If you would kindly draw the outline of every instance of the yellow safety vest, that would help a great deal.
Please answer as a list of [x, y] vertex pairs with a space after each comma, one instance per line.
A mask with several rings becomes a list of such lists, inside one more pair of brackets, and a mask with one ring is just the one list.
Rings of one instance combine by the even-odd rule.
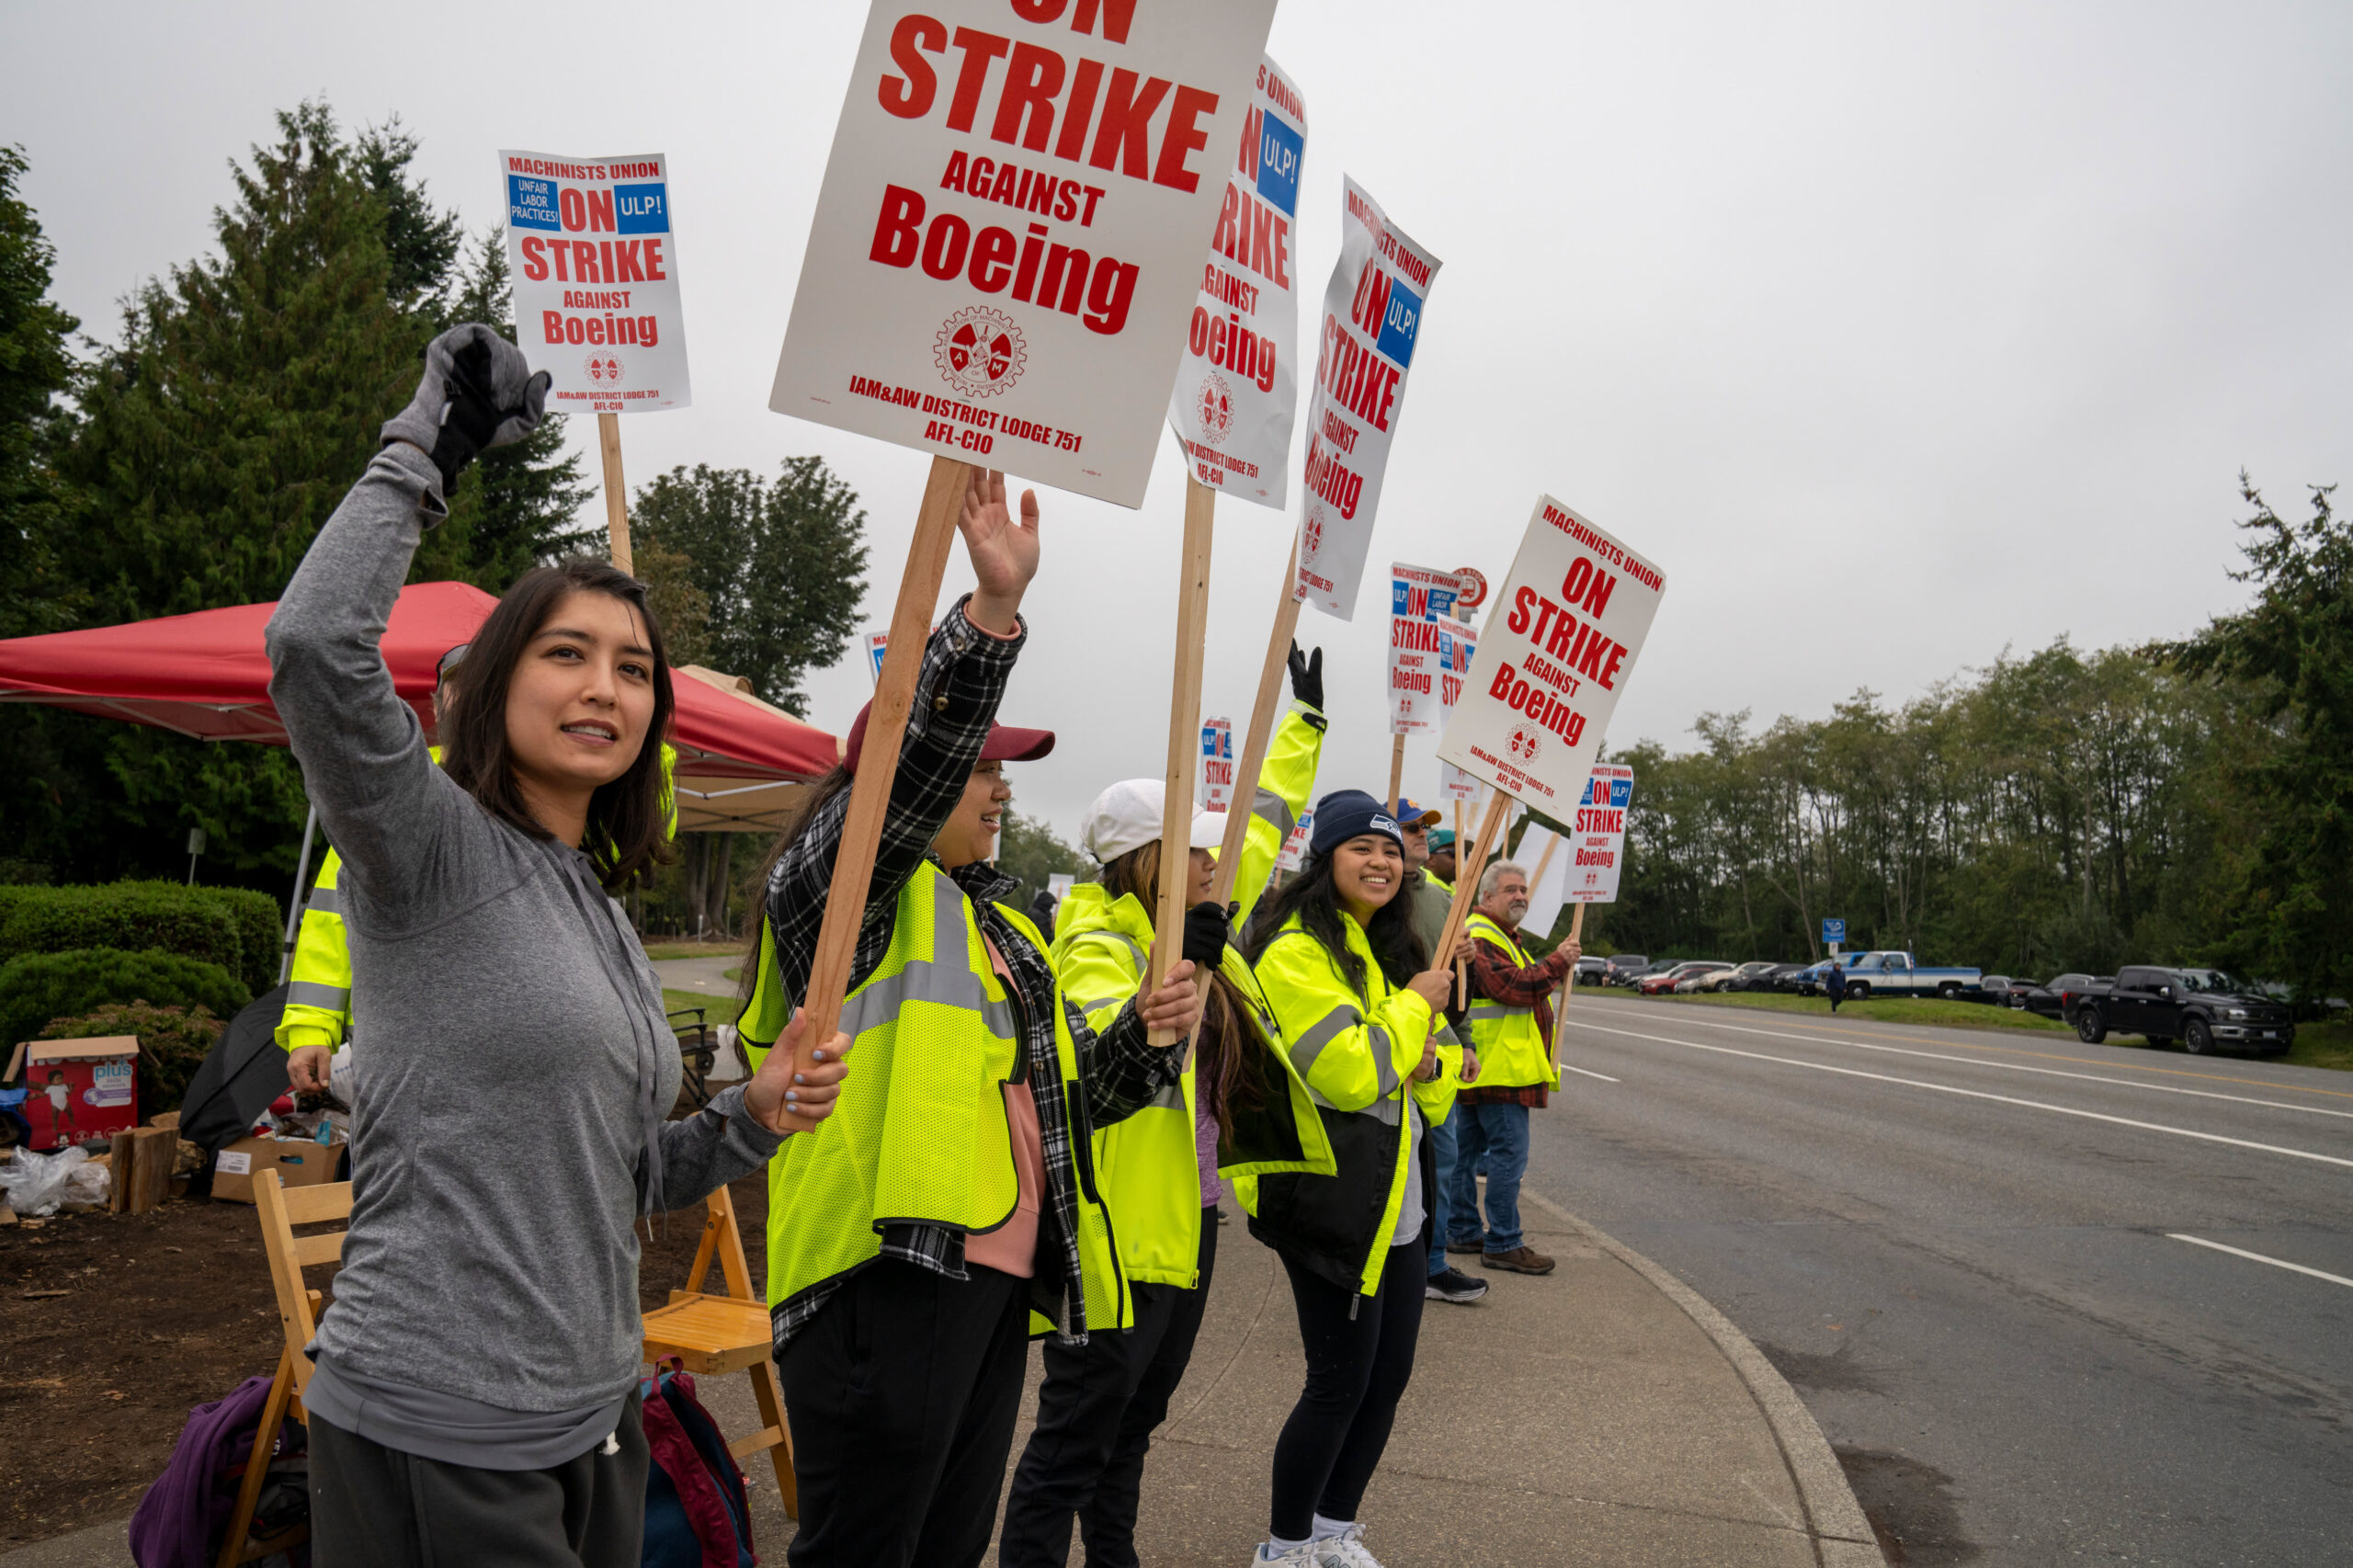
[[[1501, 1003], [1474, 995], [1466, 1014], [1471, 1046], [1478, 1052], [1481, 1069], [1476, 1087], [1509, 1087], [1554, 1084], [1560, 1075], [1552, 1067], [1549, 1052], [1533, 1007], [1509, 1007]], [[1533, 961], [1499, 923], [1483, 914], [1472, 913], [1466, 925], [1471, 935], [1502, 947], [1516, 967], [1528, 968]]]
[[338, 881], [340, 858], [331, 847], [326, 851], [302, 915], [289, 971], [289, 996], [273, 1038], [289, 1053], [314, 1044], [335, 1051], [349, 1035], [351, 972], [347, 932], [340, 910]]
[[[840, 1028], [852, 1037], [851, 1068], [832, 1114], [816, 1131], [790, 1137], [769, 1165], [767, 1296], [773, 1308], [878, 1257], [886, 1223], [922, 1223], [970, 1233], [992, 1231], [1011, 1219], [1019, 1191], [1003, 1088], [1023, 1071], [1016, 1005], [989, 959], [972, 902], [949, 876], [927, 860], [898, 896], [891, 940], [881, 964], [846, 999]], [[1133, 1325], [1133, 1305], [1089, 1160], [1080, 1160], [1076, 1210], [1083, 1301], [1067, 1332]], [[792, 1015], [774, 959], [772, 936], [764, 920], [756, 994], [737, 1025], [755, 1071]], [[1068, 1123], [1083, 1127], [1076, 1054], [1065, 1011], [1056, 1007], [1056, 1047]], [[1000, 912], [1042, 950], [1044, 942], [1024, 916], [1000, 906]], [[1033, 1335], [1058, 1326], [1033, 1310]], [[1055, 1093], [1055, 1085], [1031, 1085], [1034, 1094]]]

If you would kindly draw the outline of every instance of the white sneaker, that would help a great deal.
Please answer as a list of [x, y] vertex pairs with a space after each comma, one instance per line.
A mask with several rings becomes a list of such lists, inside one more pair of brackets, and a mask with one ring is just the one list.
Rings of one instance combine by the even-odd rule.
[[1355, 1568], [1355, 1564], [1336, 1550], [1333, 1540], [1313, 1541], [1270, 1555], [1266, 1543], [1262, 1542], [1255, 1552], [1253, 1562], [1256, 1568]]
[[1383, 1568], [1362, 1543], [1362, 1529], [1360, 1524], [1351, 1523], [1339, 1534], [1311, 1544], [1322, 1549], [1327, 1554], [1326, 1561], [1342, 1568]]

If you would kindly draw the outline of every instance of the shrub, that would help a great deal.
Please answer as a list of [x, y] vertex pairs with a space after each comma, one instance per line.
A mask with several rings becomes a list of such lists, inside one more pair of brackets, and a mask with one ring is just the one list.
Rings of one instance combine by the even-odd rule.
[[178, 1109], [188, 1084], [225, 1026], [207, 1006], [156, 1006], [143, 1001], [105, 1006], [85, 1016], [53, 1019], [40, 1036], [44, 1040], [66, 1040], [130, 1035], [138, 1038], [142, 1049], [137, 1063], [139, 1108], [142, 1119]]
[[51, 1020], [85, 1015], [109, 1004], [144, 1002], [165, 1006], [203, 1006], [221, 1018], [230, 1017], [251, 1000], [250, 993], [234, 973], [221, 966], [167, 952], [97, 948], [67, 952], [24, 954], [0, 967], [0, 1040], [10, 1043], [34, 1039]]
[[55, 888], [10, 888], [0, 899], [0, 963], [28, 954], [109, 948], [128, 951], [164, 951], [217, 965], [240, 977], [249, 991], [260, 992], [275, 983], [282, 938], [278, 905], [266, 894], [244, 889], [194, 888], [158, 881], [125, 881], [109, 884]]

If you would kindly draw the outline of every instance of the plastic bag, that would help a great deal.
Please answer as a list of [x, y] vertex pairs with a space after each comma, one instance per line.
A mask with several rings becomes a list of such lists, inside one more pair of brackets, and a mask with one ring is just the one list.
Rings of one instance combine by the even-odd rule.
[[85, 1206], [104, 1205], [110, 1187], [110, 1168], [90, 1164], [87, 1153], [80, 1147], [71, 1147], [49, 1155], [19, 1148], [6, 1165], [0, 1166], [0, 1190], [6, 1193], [11, 1209], [22, 1217], [42, 1217], [56, 1213], [63, 1205]]

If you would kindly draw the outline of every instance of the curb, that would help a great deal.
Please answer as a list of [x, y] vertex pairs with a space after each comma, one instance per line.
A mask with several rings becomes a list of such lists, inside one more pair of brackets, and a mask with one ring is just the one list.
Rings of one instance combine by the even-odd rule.
[[1584, 1239], [1632, 1269], [1674, 1302], [1711, 1341], [1735, 1370], [1771, 1430], [1795, 1488], [1820, 1568], [1885, 1568], [1885, 1557], [1826, 1437], [1790, 1385], [1755, 1346], [1729, 1319], [1668, 1270], [1525, 1186], [1520, 1196], [1567, 1224]]

